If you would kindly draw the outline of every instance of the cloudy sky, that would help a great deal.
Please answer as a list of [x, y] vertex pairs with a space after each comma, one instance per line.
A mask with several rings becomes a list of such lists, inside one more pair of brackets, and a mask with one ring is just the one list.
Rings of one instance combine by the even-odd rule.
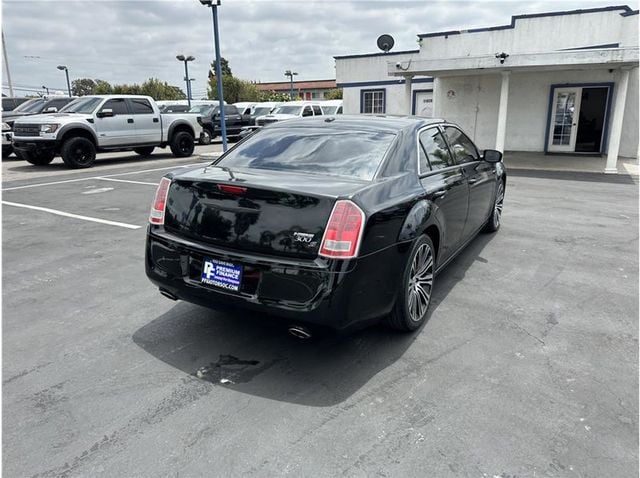
[[[190, 76], [196, 79], [193, 86], [195, 98], [205, 94], [207, 73], [210, 61], [214, 58], [211, 11], [195, 0], [3, 0], [2, 23], [13, 84], [22, 88], [38, 88], [44, 84], [52, 90], [66, 90], [64, 73], [56, 69], [57, 64], [67, 65], [72, 79], [83, 77], [98, 78], [114, 83], [140, 83], [151, 76], [185, 88], [183, 66], [175, 58], [176, 54], [194, 55], [197, 61], [190, 63]], [[390, 33], [397, 41], [394, 50], [417, 49], [416, 34], [425, 32], [509, 24], [511, 15], [518, 14], [598, 7], [613, 4], [602, 1], [491, 1], [317, 0], [223, 0], [219, 10], [222, 55], [228, 59], [235, 76], [256, 81], [285, 81], [283, 73], [287, 68], [299, 72], [298, 79], [326, 79], [335, 77], [333, 55], [376, 52], [375, 40], [381, 33]], [[638, 9], [638, 0], [625, 2], [634, 9]], [[3, 66], [3, 93], [7, 84], [6, 73]]]

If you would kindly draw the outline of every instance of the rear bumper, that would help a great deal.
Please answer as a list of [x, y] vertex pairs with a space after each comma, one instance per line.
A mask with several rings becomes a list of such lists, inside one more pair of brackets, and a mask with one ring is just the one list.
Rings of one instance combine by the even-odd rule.
[[[161, 289], [180, 299], [214, 309], [223, 309], [229, 306], [240, 307], [279, 317], [288, 325], [300, 323], [340, 330], [358, 327], [376, 321], [391, 311], [406, 258], [398, 248], [392, 247], [358, 260], [327, 260], [320, 258], [313, 261], [306, 260], [269, 258], [216, 249], [190, 242], [167, 233], [163, 228], [151, 226], [147, 236], [145, 265], [148, 278]], [[243, 267], [243, 282], [239, 292], [230, 292], [205, 286], [200, 281], [204, 258], [224, 260]]]

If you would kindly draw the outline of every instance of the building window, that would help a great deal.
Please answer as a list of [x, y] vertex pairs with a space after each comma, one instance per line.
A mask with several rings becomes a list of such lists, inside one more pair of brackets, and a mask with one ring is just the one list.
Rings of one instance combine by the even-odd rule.
[[378, 90], [361, 90], [361, 113], [369, 113], [378, 114], [385, 113], [385, 89], [380, 89]]

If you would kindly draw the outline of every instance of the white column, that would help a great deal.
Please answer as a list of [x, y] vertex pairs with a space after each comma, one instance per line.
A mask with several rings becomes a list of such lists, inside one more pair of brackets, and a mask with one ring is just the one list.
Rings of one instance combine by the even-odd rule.
[[625, 107], [629, 80], [629, 68], [623, 68], [616, 88], [616, 92], [614, 108], [609, 138], [608, 152], [606, 166], [604, 172], [610, 174], [617, 174], [617, 162], [620, 144]]
[[412, 76], [405, 76], [405, 114], [410, 115], [412, 114]]
[[432, 96], [432, 109], [434, 118], [440, 118], [441, 116], [440, 109], [440, 105], [438, 99], [438, 97], [441, 81], [439, 77], [433, 77]]
[[498, 115], [496, 135], [495, 149], [501, 152], [504, 152], [505, 141], [506, 137], [506, 128], [508, 104], [509, 89], [510, 71], [504, 71], [500, 73], [502, 77], [500, 95]]

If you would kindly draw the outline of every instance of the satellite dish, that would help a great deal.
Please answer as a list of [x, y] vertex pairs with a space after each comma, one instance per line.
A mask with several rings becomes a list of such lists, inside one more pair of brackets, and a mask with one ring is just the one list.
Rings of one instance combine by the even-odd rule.
[[379, 36], [377, 40], [377, 44], [378, 48], [386, 53], [390, 51], [393, 48], [394, 44], [394, 40], [392, 36], [387, 34], [382, 34], [384, 35]]

